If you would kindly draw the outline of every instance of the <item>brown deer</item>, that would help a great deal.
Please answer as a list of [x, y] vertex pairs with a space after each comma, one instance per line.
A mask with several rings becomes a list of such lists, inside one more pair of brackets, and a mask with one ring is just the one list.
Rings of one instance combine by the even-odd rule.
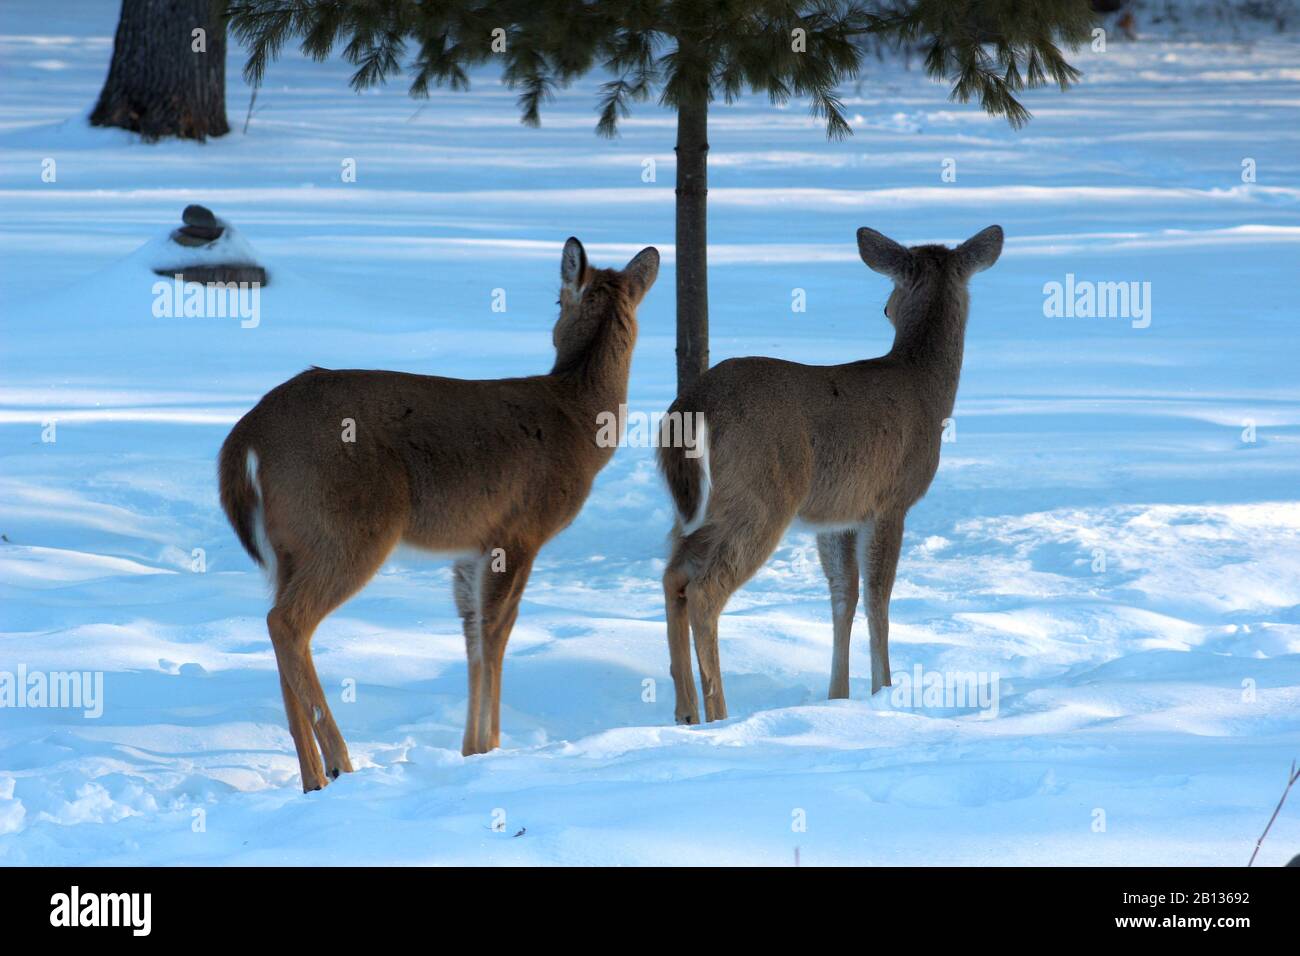
[[694, 635], [707, 721], [727, 717], [717, 645], [717, 620], [729, 597], [766, 561], [796, 517], [817, 530], [818, 550], [833, 602], [833, 654], [829, 698], [848, 698], [850, 629], [857, 607], [859, 569], [865, 577], [873, 692], [891, 684], [888, 654], [888, 605], [900, 552], [905, 514], [925, 494], [938, 467], [943, 421], [951, 415], [958, 384], [969, 301], [966, 281], [998, 260], [1003, 240], [1002, 228], [992, 225], [953, 250], [935, 244], [907, 248], [869, 228], [857, 231], [859, 252], [866, 265], [895, 282], [884, 312], [896, 331], [892, 350], [883, 357], [834, 366], [812, 366], [763, 357], [734, 358], [718, 364], [677, 397], [669, 412], [703, 415], [702, 436], [691, 454], [667, 441], [660, 441], [659, 462], [677, 508], [670, 557], [663, 579], [677, 723], [699, 723], [699, 710], [690, 662], [690, 635]]
[[236, 424], [220, 451], [219, 470], [221, 503], [244, 548], [271, 576], [275, 603], [267, 618], [291, 733], [297, 750], [304, 791], [317, 790], [353, 767], [314, 668], [309, 642], [320, 621], [367, 583], [399, 542], [454, 556], [454, 594], [466, 641], [470, 685], [462, 753], [480, 754], [499, 746], [499, 709], [503, 655], [534, 558], [542, 545], [573, 520], [614, 449], [597, 443], [597, 417], [625, 404], [638, 305], [657, 277], [659, 254], [653, 247], [641, 251], [622, 271], [591, 268], [579, 240], [568, 239], [561, 260], [560, 314], [552, 333], [557, 361], [548, 375], [492, 380], [465, 380], [386, 371], [310, 369], [272, 390]]

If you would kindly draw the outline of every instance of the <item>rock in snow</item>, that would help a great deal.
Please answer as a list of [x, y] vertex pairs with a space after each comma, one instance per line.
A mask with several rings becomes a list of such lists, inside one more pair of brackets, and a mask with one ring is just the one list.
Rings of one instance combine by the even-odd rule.
[[264, 286], [268, 284], [268, 276], [264, 267], [250, 259], [251, 250], [244, 244], [242, 248], [225, 250], [219, 247], [219, 241], [233, 231], [229, 224], [218, 218], [209, 208], [196, 204], [190, 204], [182, 212], [182, 226], [172, 231], [169, 238], [171, 244], [190, 250], [203, 250], [210, 253], [197, 262], [192, 255], [188, 257], [190, 261], [180, 260], [178, 264], [155, 267], [154, 273], [166, 276], [181, 276], [184, 281], [203, 283], [254, 283]]

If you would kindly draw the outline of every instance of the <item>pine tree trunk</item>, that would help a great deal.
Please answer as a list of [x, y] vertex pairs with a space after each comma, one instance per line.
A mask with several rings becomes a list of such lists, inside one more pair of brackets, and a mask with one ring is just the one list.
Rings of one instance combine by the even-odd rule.
[[[108, 75], [90, 120], [92, 125], [119, 127], [140, 133], [148, 142], [167, 135], [200, 140], [229, 132], [225, 107], [225, 77], [226, 35], [221, 0], [123, 0]], [[205, 31], [201, 39], [194, 36], [196, 28]]]
[[677, 112], [676, 177], [676, 234], [677, 384], [679, 395], [700, 377], [709, 367], [708, 334], [707, 244], [707, 102], [680, 104]]

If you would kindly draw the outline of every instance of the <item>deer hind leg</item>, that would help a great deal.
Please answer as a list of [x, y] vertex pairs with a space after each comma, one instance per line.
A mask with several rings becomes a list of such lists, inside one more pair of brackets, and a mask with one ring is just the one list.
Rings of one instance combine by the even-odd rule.
[[304, 792], [321, 789], [330, 780], [353, 770], [343, 736], [337, 726], [315, 668], [309, 643], [321, 620], [363, 586], [372, 577], [397, 541], [399, 521], [393, 520], [390, 527], [358, 541], [319, 540], [311, 549], [301, 549], [311, 557], [303, 561], [290, 549], [276, 547], [277, 565], [280, 575], [276, 603], [267, 617], [268, 628], [275, 651], [286, 702], [286, 710], [300, 763]]
[[859, 598], [857, 546], [858, 533], [854, 530], [847, 531], [822, 533], [817, 535], [818, 550], [822, 568], [827, 578], [831, 597], [834, 641], [830, 684], [828, 698], [833, 699], [849, 698], [849, 665], [850, 633]]
[[903, 530], [903, 516], [877, 517], [871, 532], [870, 541], [864, 545], [864, 573], [870, 641], [873, 696], [883, 686], [891, 686], [891, 674], [888, 652], [889, 603], [900, 554]]
[[352, 773], [353, 769], [345, 741], [328, 705], [327, 699], [315, 668], [312, 655], [308, 646], [303, 655], [304, 672], [309, 683], [309, 689], [318, 703], [318, 710], [312, 712], [314, 729], [325, 763], [325, 770], [329, 779], [337, 779], [341, 773]]
[[688, 576], [685, 567], [680, 527], [674, 527], [672, 542], [672, 552], [663, 580], [666, 610], [667, 632], [670, 656], [670, 669], [675, 691], [675, 719], [677, 724], [698, 724], [700, 720], [690, 649], [691, 633], [687, 597]]
[[[344, 746], [342, 760], [337, 756], [342, 740], [331, 716], [327, 717], [332, 733], [330, 737], [320, 724], [329, 712], [312, 665], [309, 645], [316, 623], [294, 613], [293, 606], [278, 602], [267, 617], [268, 630], [275, 650], [290, 728], [299, 760], [304, 793], [320, 790], [343, 769], [351, 770]], [[325, 762], [322, 766], [322, 751]]]
[[286, 675], [291, 667], [279, 653], [280, 643], [273, 638], [273, 643], [276, 647], [277, 661], [280, 677], [280, 683], [291, 735], [300, 764], [300, 773], [304, 793], [322, 789], [327, 782], [307, 712], [300, 703], [297, 694], [290, 685]]
[[473, 749], [463, 748], [466, 753], [485, 753], [500, 746], [500, 697], [504, 652], [517, 617], [520, 603], [536, 553], [535, 549], [517, 546], [503, 549], [499, 567], [497, 557], [488, 563], [480, 578], [479, 593], [481, 644], [481, 668]]
[[728, 515], [710, 516], [703, 527], [684, 540], [683, 544], [690, 581], [686, 588], [688, 615], [693, 634], [703, 696], [706, 721], [726, 719], [727, 711], [721, 675], [717, 628], [718, 619], [730, 596], [754, 574], [775, 549], [790, 518], [768, 511], [750, 510], [739, 520], [729, 520]]

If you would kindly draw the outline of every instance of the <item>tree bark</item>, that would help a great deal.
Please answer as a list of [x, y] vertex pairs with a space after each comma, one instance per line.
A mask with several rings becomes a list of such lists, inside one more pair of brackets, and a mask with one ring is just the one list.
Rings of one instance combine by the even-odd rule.
[[707, 125], [708, 107], [706, 101], [680, 104], [677, 112], [676, 177], [676, 249], [677, 383], [679, 396], [709, 368], [707, 261]]
[[[139, 133], [148, 142], [167, 136], [201, 140], [229, 133], [225, 104], [226, 30], [221, 0], [123, 0], [108, 75], [90, 120], [92, 125], [118, 127]], [[204, 30], [199, 51], [200, 40], [193, 35], [196, 29]]]

